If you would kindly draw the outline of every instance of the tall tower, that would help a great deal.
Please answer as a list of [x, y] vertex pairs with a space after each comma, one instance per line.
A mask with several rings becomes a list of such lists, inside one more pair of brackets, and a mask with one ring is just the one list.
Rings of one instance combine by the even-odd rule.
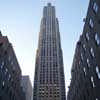
[[43, 12], [43, 17], [41, 21], [40, 31], [39, 36], [39, 41], [37, 53], [36, 58], [35, 75], [34, 82], [33, 99], [34, 100], [66, 100], [65, 91], [65, 84], [64, 77], [63, 62], [62, 51], [60, 41], [60, 36], [58, 20], [56, 17], [55, 12], [55, 7], [48, 3], [48, 5], [44, 7]]

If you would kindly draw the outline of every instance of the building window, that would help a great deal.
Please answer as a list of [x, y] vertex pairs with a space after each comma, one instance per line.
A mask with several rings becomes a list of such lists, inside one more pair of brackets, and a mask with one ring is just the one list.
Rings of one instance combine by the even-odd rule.
[[83, 47], [86, 52], [86, 46], [87, 45], [83, 44]]
[[87, 61], [88, 67], [90, 67], [90, 63], [88, 58]]
[[86, 36], [86, 38], [89, 42], [89, 33], [87, 31]]
[[81, 61], [79, 61], [79, 67], [81, 65]]
[[83, 62], [83, 54], [81, 52], [81, 58]]
[[2, 85], [3, 89], [4, 88], [5, 82], [3, 80]]
[[11, 59], [10, 55], [9, 55], [8, 59], [10, 62]]
[[86, 75], [86, 70], [84, 66], [83, 71], [84, 69], [85, 77]]
[[11, 61], [11, 65], [13, 65], [13, 61]]
[[93, 10], [95, 11], [96, 14], [98, 11], [98, 6], [96, 2], [94, 2], [93, 6]]
[[9, 81], [11, 77], [11, 76], [9, 73], [8, 78]]
[[93, 20], [90, 18], [89, 23], [90, 27], [93, 28], [94, 26]]
[[4, 66], [4, 61], [2, 61], [1, 68], [2, 70]]
[[91, 50], [90, 49], [92, 57], [94, 57], [94, 51], [92, 47]]
[[98, 66], [96, 66], [96, 71], [98, 78], [99, 80], [100, 78], [100, 72]]
[[100, 38], [96, 32], [95, 36], [95, 40], [97, 45], [100, 45]]
[[91, 76], [91, 81], [94, 88], [95, 86], [93, 76]]
[[8, 70], [6, 67], [5, 72], [5, 76], [7, 74]]

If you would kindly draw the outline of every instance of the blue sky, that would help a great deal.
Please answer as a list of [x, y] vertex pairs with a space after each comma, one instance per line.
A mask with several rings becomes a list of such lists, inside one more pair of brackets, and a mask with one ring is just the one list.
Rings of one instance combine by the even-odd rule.
[[30, 75], [31, 81], [33, 81], [34, 72], [35, 64], [35, 58], [38, 40], [38, 34], [40, 30], [40, 21], [42, 16], [43, 6], [47, 4], [47, 2], [52, 2], [52, 4], [56, 6], [56, 10], [57, 16], [59, 20], [60, 31], [61, 35], [61, 41], [63, 53], [64, 65], [65, 74], [66, 86], [66, 91], [68, 90], [67, 86], [69, 85], [71, 75], [70, 77], [70, 73], [71, 67], [72, 65], [73, 57], [75, 50], [76, 42], [78, 41], [80, 34], [82, 34], [84, 22], [83, 23], [83, 18], [87, 17], [86, 16], [89, 0], [0, 0], [0, 30], [2, 30], [3, 35], [7, 35], [14, 48], [15, 52], [22, 70], [22, 73], [25, 75]]

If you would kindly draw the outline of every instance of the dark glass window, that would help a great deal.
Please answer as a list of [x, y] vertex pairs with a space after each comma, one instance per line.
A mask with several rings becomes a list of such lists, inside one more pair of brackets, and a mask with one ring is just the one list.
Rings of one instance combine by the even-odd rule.
[[89, 23], [90, 27], [93, 28], [94, 26], [93, 20], [90, 18]]
[[98, 12], [98, 8], [99, 8], [96, 2], [94, 2], [93, 7], [94, 12], [97, 13]]
[[100, 38], [98, 34], [96, 32], [95, 36], [95, 40], [97, 45], [100, 45]]

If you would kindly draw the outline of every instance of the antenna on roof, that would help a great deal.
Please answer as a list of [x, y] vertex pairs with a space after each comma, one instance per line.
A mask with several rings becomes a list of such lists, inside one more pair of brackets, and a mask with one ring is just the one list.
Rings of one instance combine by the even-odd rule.
[[48, 4], [55, 4], [56, 0], [41, 0], [43, 3], [47, 5]]

